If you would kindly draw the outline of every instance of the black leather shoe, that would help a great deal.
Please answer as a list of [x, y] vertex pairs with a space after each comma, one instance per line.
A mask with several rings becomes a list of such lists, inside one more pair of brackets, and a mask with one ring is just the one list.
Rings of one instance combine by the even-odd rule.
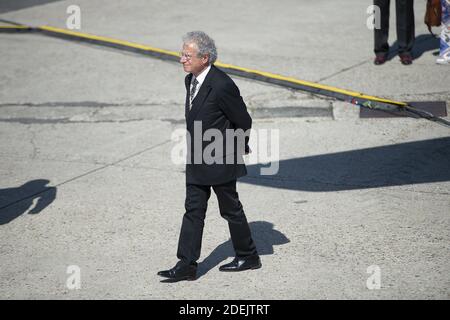
[[229, 272], [234, 272], [247, 270], [252, 269], [257, 269], [262, 267], [262, 265], [260, 259], [258, 255], [254, 255], [256, 256], [251, 256], [244, 258], [240, 258], [236, 257], [233, 261], [227, 264], [220, 266], [219, 269], [220, 271]]
[[168, 270], [160, 271], [157, 274], [160, 276], [167, 278], [164, 282], [175, 282], [185, 280], [191, 281], [196, 279], [196, 267], [191, 265], [187, 266], [177, 265], [173, 268]]

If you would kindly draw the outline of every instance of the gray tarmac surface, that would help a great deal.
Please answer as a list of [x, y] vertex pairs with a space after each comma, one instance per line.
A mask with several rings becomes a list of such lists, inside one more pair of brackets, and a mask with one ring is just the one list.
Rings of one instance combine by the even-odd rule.
[[[234, 77], [254, 119], [254, 129], [279, 130], [280, 172], [273, 176], [260, 176], [261, 162], [249, 162], [249, 175], [239, 181], [238, 188], [263, 264], [262, 269], [234, 274], [218, 272], [218, 266], [233, 256], [226, 222], [220, 217], [215, 196], [210, 197], [197, 282], [161, 283], [156, 271], [174, 266], [185, 193], [183, 166], [170, 161], [175, 142], [170, 139], [173, 132], [184, 127], [184, 74], [180, 65], [129, 53], [32, 34], [0, 34], [0, 299], [425, 299], [450, 299], [450, 128], [423, 119], [401, 118], [361, 119], [356, 106], [253, 81]], [[366, 26], [368, 1], [197, 1], [194, 7], [191, 1], [80, 1], [83, 32], [126, 40], [179, 52], [182, 34], [200, 28], [216, 39], [220, 61], [403, 101], [443, 100], [450, 104], [450, 67], [435, 65], [436, 40], [429, 37], [422, 21], [425, 4], [416, 0], [417, 58], [412, 66], [402, 66], [396, 57], [379, 68], [372, 64], [373, 33]], [[64, 28], [70, 1], [1, 1], [0, 18], [36, 26], [45, 24]], [[369, 266], [379, 266], [381, 289], [368, 289]], [[68, 266], [79, 266], [82, 287], [70, 290]], [[391, 43], [395, 41], [395, 28], [391, 28]]]

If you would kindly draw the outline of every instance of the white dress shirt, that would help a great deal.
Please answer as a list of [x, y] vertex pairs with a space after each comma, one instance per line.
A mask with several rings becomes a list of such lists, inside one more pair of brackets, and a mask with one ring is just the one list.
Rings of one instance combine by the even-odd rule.
[[197, 79], [198, 83], [196, 87], [196, 90], [193, 96], [192, 100], [193, 100], [199, 91], [201, 86], [205, 79], [208, 73], [211, 68], [211, 65], [210, 65], [206, 68], [196, 77], [194, 75], [192, 79], [191, 80], [190, 89], [189, 93], [190, 92], [192, 88], [192, 84], [194, 79]]

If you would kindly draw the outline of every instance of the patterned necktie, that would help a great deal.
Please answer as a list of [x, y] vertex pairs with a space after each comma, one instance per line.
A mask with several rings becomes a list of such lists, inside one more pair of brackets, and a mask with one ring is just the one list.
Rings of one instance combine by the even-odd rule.
[[192, 106], [192, 104], [196, 90], [197, 85], [198, 83], [197, 79], [194, 78], [192, 82], [192, 87], [190, 93], [190, 99], [189, 110], [191, 110]]

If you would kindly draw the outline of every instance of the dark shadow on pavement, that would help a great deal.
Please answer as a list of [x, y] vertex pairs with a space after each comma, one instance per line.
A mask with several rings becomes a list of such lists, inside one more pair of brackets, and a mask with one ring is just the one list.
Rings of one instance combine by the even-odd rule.
[[[423, 34], [416, 37], [412, 53], [414, 61], [419, 58], [426, 52], [435, 50], [439, 50], [440, 40], [434, 36], [430, 34]], [[398, 55], [398, 41], [396, 40], [391, 46], [387, 61], [388, 60], [391, 60]]]
[[269, 165], [256, 164], [248, 166], [248, 175], [238, 180], [242, 183], [265, 186], [275, 188], [317, 192], [326, 192], [418, 184], [423, 183], [441, 182], [450, 181], [450, 137], [442, 138], [356, 150], [283, 160], [279, 161], [279, 171], [274, 175], [260, 175], [260, 168], [268, 168]]
[[[47, 186], [50, 180], [38, 179], [37, 180], [33, 180], [26, 183], [21, 186], [13, 188], [0, 189], [0, 225], [2, 225], [10, 222], [24, 213], [28, 211], [28, 214], [38, 214], [56, 199], [56, 187]], [[32, 202], [37, 201], [34, 207]]]
[[[256, 245], [259, 255], [270, 255], [274, 253], [273, 245], [281, 245], [291, 242], [283, 233], [273, 228], [275, 227], [272, 223], [265, 221], [257, 221], [249, 223], [252, 235]], [[234, 251], [232, 246], [231, 239], [221, 244], [212, 251], [209, 256], [199, 263], [197, 273], [197, 278], [199, 278], [228, 258], [234, 257]]]
[[31, 7], [46, 4], [51, 2], [62, 1], [60, 0], [1, 0], [0, 3], [0, 14], [12, 11], [15, 11], [28, 8]]

